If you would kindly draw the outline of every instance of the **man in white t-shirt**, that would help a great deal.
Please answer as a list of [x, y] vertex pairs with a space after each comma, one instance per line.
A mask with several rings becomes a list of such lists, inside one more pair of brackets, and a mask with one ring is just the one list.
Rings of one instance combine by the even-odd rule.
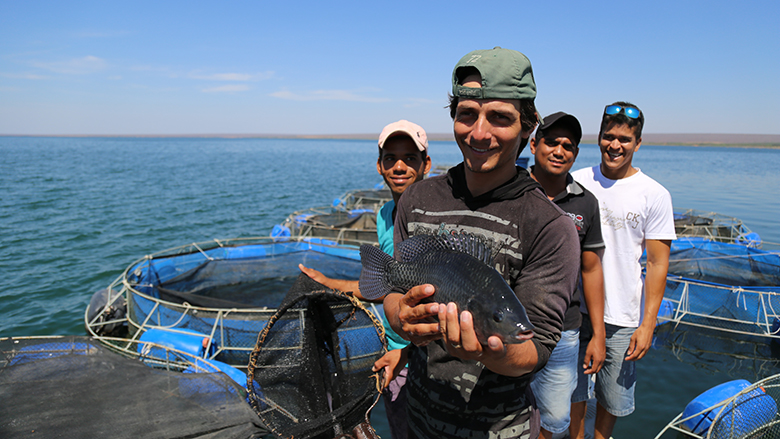
[[[640, 148], [644, 116], [635, 105], [625, 102], [617, 102], [605, 107], [598, 139], [601, 155], [601, 165], [572, 172], [574, 179], [595, 195], [599, 202], [602, 231], [605, 247], [603, 258], [605, 300], [604, 313], [607, 355], [603, 368], [595, 376], [595, 397], [598, 401], [594, 435], [596, 439], [609, 438], [618, 417], [626, 416], [634, 411], [634, 393], [636, 378], [635, 361], [643, 357], [651, 345], [656, 318], [665, 291], [671, 241], [676, 239], [671, 196], [665, 188], [632, 165], [633, 154]], [[578, 386], [572, 397], [572, 437], [584, 438], [584, 417], [586, 410], [586, 400], [593, 396], [589, 390], [590, 375], [580, 373]], [[589, 335], [585, 321], [581, 330], [581, 346], [586, 346]], [[645, 249], [647, 253], [646, 274], [643, 279], [640, 259]]]

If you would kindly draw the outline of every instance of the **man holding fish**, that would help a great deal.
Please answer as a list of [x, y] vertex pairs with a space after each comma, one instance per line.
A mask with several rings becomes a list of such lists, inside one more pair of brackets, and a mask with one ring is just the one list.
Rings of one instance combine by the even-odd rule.
[[[515, 161], [538, 121], [534, 101], [537, 92], [530, 63], [522, 53], [498, 48], [471, 52], [461, 59], [454, 69], [450, 107], [455, 137], [465, 160], [445, 175], [428, 179], [411, 186], [399, 200], [394, 233], [395, 258], [403, 264], [422, 264], [431, 239], [409, 239], [422, 235], [441, 235], [437, 258], [462, 245], [475, 259], [491, 263], [508, 287], [512, 298], [485, 291], [455, 294], [453, 302], [436, 302], [436, 293], [446, 287], [427, 283], [408, 288], [393, 285], [396, 289], [385, 297], [384, 308], [389, 323], [396, 332], [413, 343], [409, 351], [408, 400], [409, 438], [458, 437], [536, 438], [539, 433], [539, 420], [529, 385], [533, 372], [541, 370], [560, 337], [564, 315], [576, 285], [580, 263], [579, 241], [573, 222], [551, 202], [525, 169], [515, 167]], [[513, 331], [498, 333], [482, 329], [510, 318], [519, 320]], [[493, 323], [476, 319], [472, 310], [478, 305], [486, 308]], [[463, 262], [438, 262], [460, 272], [463, 266], [474, 267], [473, 261]], [[506, 310], [518, 300], [526, 308], [508, 318]], [[521, 327], [524, 314], [533, 328], [533, 336]], [[364, 264], [360, 291], [368, 275]], [[437, 271], [435, 263], [428, 270]]]

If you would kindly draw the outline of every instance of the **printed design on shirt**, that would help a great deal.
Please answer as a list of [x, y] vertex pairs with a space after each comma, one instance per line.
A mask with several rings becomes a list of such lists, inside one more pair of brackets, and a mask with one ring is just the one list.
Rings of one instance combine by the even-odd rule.
[[565, 212], [574, 222], [577, 229], [577, 231], [581, 231], [583, 229], [584, 225], [584, 217], [580, 214], [573, 213], [569, 212]]
[[641, 217], [640, 213], [628, 212], [624, 219], [614, 214], [612, 210], [605, 206], [602, 206], [600, 210], [602, 219], [602, 224], [610, 227], [615, 230], [619, 230], [628, 227], [635, 229], [639, 226], [639, 221]]

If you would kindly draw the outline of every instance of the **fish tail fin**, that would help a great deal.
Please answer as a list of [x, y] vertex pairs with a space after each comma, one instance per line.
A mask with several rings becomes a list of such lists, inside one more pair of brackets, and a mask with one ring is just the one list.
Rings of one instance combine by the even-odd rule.
[[377, 247], [363, 244], [360, 249], [362, 268], [361, 274], [359, 280], [359, 287], [361, 295], [368, 300], [373, 300], [381, 298], [391, 292], [392, 288], [387, 279], [388, 267], [396, 262], [393, 258]]

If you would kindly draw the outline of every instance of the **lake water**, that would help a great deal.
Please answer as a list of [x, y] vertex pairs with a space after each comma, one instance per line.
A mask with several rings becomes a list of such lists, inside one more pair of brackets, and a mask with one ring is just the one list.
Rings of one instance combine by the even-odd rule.
[[[147, 254], [186, 244], [222, 238], [264, 236], [291, 212], [309, 207], [330, 205], [333, 199], [352, 189], [370, 188], [380, 181], [375, 166], [377, 152], [374, 141], [343, 140], [0, 137], [0, 333], [0, 337], [15, 336], [84, 334], [83, 313], [93, 292], [107, 286], [132, 262]], [[780, 171], [780, 150], [708, 147], [684, 147], [643, 145], [635, 156], [635, 164], [670, 190], [676, 208], [692, 208], [740, 218], [766, 241], [780, 243]], [[752, 381], [777, 372], [773, 358], [734, 360], [727, 354], [715, 360], [684, 349], [658, 348], [638, 363], [637, 412], [618, 421], [614, 434], [616, 438], [652, 437], [695, 396], [715, 385], [738, 377]], [[435, 164], [455, 164], [461, 160], [455, 142], [432, 142], [429, 150]], [[582, 145], [575, 169], [597, 164], [600, 156], [595, 145]], [[380, 413], [374, 412], [374, 422], [381, 436], [390, 438]]]

